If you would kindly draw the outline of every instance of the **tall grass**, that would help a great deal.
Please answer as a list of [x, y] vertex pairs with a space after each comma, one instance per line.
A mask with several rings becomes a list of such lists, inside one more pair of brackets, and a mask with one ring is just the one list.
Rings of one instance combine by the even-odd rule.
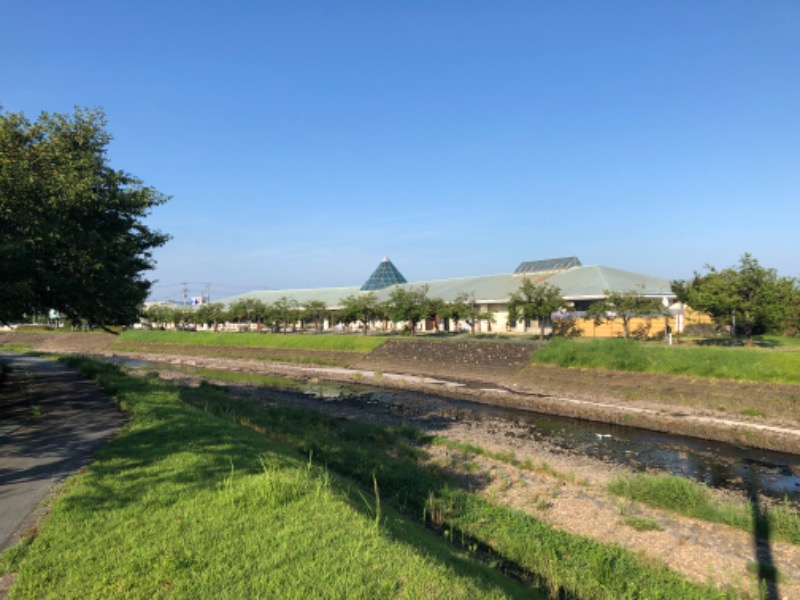
[[[0, 572], [16, 571], [19, 575], [8, 598], [407, 598], [523, 597], [527, 590], [441, 542], [382, 503], [378, 512], [372, 493], [354, 494], [356, 486], [331, 474], [278, 442], [183, 402], [184, 388], [149, 378], [135, 379], [122, 375], [117, 367], [81, 361], [87, 373], [93, 373], [106, 388], [112, 389], [133, 414], [130, 423], [82, 474], [69, 481], [33, 541], [23, 543], [0, 557]], [[204, 390], [194, 390], [196, 400], [202, 402]]]
[[[406, 513], [432, 522], [447, 538], [480, 555], [503, 572], [510, 572], [556, 596], [572, 598], [717, 598], [738, 597], [733, 593], [691, 583], [666, 568], [641, 559], [625, 550], [551, 528], [533, 517], [510, 509], [496, 506], [447, 483], [445, 474], [433, 467], [419, 465], [420, 450], [413, 443], [435, 441], [408, 428], [365, 425], [289, 408], [258, 406], [246, 400], [231, 398], [220, 388], [206, 385], [203, 399], [186, 396], [187, 401], [202, 405], [204, 409], [245, 425], [323, 462], [338, 473], [352, 478], [368, 490], [378, 481], [382, 506], [389, 503]], [[191, 395], [204, 390], [186, 391]]]
[[252, 347], [316, 350], [333, 350], [363, 352], [369, 352], [386, 342], [388, 338], [358, 335], [301, 335], [279, 334], [195, 332], [127, 330], [119, 336], [119, 343], [177, 344], [188, 345]]
[[675, 374], [735, 380], [793, 384], [800, 384], [800, 352], [780, 351], [761, 349], [674, 346], [670, 347], [622, 339], [572, 340], [554, 339], [533, 354], [533, 362], [559, 365], [563, 367], [600, 368], [624, 371]]
[[[703, 485], [680, 477], [665, 475], [638, 474], [633, 476], [620, 476], [611, 481], [607, 487], [609, 492], [632, 500], [675, 511], [690, 517], [721, 523], [750, 532], [754, 531], [756, 526], [753, 508], [750, 504], [737, 503], [718, 499]], [[766, 508], [763, 512], [770, 533], [770, 537], [800, 545], [800, 517], [790, 504], [786, 503]]]

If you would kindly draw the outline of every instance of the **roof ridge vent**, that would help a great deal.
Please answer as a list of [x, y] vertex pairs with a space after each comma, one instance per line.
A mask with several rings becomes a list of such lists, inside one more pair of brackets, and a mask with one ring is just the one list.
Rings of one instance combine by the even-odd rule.
[[522, 262], [513, 273], [520, 274], [535, 273], [553, 271], [563, 271], [578, 266], [583, 266], [577, 257], [568, 257], [540, 260]]

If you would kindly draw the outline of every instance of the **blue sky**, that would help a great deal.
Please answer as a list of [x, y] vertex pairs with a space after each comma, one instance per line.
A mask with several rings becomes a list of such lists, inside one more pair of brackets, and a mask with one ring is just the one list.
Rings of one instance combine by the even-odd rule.
[[800, 1], [745, 2], [736, 0], [449, 2], [270, 2], [1, 0], [0, 105], [34, 119], [40, 111], [71, 112], [74, 106], [103, 107], [109, 120], [111, 162], [173, 198], [151, 214], [147, 224], [174, 236], [157, 254], [152, 299], [179, 298], [185, 281], [190, 295], [198, 295], [210, 282], [212, 300], [251, 289], [361, 285], [386, 255], [410, 281], [509, 272], [524, 260], [576, 255], [586, 264], [599, 264], [670, 278], [686, 278], [706, 264], [731, 267], [745, 251], [783, 275], [800, 277]]

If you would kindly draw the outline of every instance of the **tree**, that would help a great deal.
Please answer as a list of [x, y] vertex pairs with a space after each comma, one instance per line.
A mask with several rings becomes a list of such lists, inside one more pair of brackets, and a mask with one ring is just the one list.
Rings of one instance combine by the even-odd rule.
[[329, 311], [325, 302], [317, 300], [312, 300], [305, 302], [302, 306], [302, 314], [304, 321], [314, 323], [318, 331], [321, 331], [324, 319], [328, 315]]
[[171, 314], [172, 322], [176, 329], [186, 329], [193, 316], [193, 311], [187, 307], [181, 307], [172, 309]]
[[272, 316], [278, 326], [279, 332], [281, 329], [284, 333], [288, 333], [290, 325], [294, 330], [294, 326], [300, 318], [300, 306], [297, 300], [284, 296], [275, 301], [271, 306]]
[[355, 322], [360, 322], [363, 327], [363, 334], [367, 335], [369, 325], [375, 318], [379, 316], [377, 296], [371, 292], [363, 295], [353, 294], [343, 299], [340, 314], [340, 320], [347, 324]]
[[680, 280], [673, 282], [673, 289], [679, 300], [700, 311], [706, 312], [719, 324], [730, 323], [732, 336], [738, 331], [745, 337], [747, 345], [752, 345], [753, 334], [775, 331], [785, 328], [791, 319], [793, 298], [797, 298], [797, 282], [790, 278], [779, 278], [775, 270], [763, 267], [750, 254], [746, 253], [740, 259], [738, 267], [731, 267], [718, 271], [714, 267], [706, 265], [707, 273], [702, 275], [695, 272], [693, 279], [688, 282]]
[[0, 323], [20, 320], [27, 314], [55, 309], [74, 322], [84, 321], [102, 327], [135, 322], [152, 284], [143, 277], [144, 272], [153, 268], [152, 250], [166, 243], [168, 236], [145, 226], [143, 220], [153, 207], [166, 202], [168, 198], [130, 174], [110, 168], [106, 155], [111, 136], [105, 129], [106, 120], [101, 110], [76, 109], [72, 115], [42, 113], [36, 123], [30, 123], [22, 114], [0, 113], [0, 282]]
[[544, 339], [544, 331], [545, 325], [552, 313], [558, 310], [565, 304], [559, 288], [548, 283], [534, 284], [526, 277], [517, 292], [511, 294], [508, 304], [508, 321], [524, 320], [526, 332], [528, 320], [538, 320], [540, 331], [540, 339]]
[[150, 322], [150, 327], [161, 328], [161, 329], [166, 328], [167, 324], [173, 321], [174, 308], [161, 304], [154, 304], [143, 310], [143, 316]]
[[205, 325], [211, 327], [213, 324], [215, 332], [219, 323], [225, 322], [225, 314], [224, 305], [221, 303], [208, 303], [199, 305], [194, 312], [194, 318], [196, 323]]
[[447, 316], [454, 321], [454, 329], [458, 330], [459, 322], [463, 320], [470, 328], [472, 336], [475, 334], [475, 327], [479, 321], [484, 320], [490, 322], [494, 322], [494, 313], [487, 310], [482, 310], [481, 306], [476, 302], [474, 294], [461, 293], [454, 300], [447, 305]]
[[406, 287], [397, 287], [392, 290], [388, 302], [389, 311], [394, 321], [405, 321], [409, 323], [412, 335], [414, 335], [418, 324], [423, 320], [435, 317], [437, 309], [443, 304], [439, 298], [429, 298], [427, 294], [429, 289], [427, 285], [423, 285], [416, 288], [412, 286]]
[[247, 330], [250, 331], [253, 322], [261, 322], [264, 318], [267, 308], [261, 300], [252, 298], [242, 298], [230, 304], [228, 311], [228, 316], [239, 324], [243, 321], [247, 324]]
[[593, 303], [588, 309], [584, 318], [593, 320], [597, 326], [603, 321], [612, 321], [618, 318], [622, 321], [624, 337], [629, 338], [631, 334], [630, 325], [632, 320], [636, 318], [649, 318], [663, 314], [663, 306], [659, 300], [643, 296], [640, 291], [636, 290], [617, 291], [605, 290], [605, 299]]

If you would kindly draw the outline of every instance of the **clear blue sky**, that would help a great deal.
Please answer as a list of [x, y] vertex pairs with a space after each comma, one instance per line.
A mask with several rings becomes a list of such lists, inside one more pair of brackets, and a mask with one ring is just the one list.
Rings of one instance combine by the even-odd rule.
[[794, 0], [532, 1], [207, 2], [201, 1], [1, 0], [0, 105], [35, 120], [40, 111], [71, 112], [74, 106], [103, 107], [109, 120], [111, 162], [174, 198], [151, 214], [147, 224], [174, 236], [157, 254], [153, 299], [179, 298], [184, 280], [194, 296], [211, 283], [211, 300], [250, 289], [361, 285], [386, 255], [410, 281], [509, 272], [524, 260], [576, 255], [586, 264], [599, 264], [670, 278], [687, 278], [706, 264], [731, 267], [745, 251], [783, 275], [800, 277], [800, 2]]

